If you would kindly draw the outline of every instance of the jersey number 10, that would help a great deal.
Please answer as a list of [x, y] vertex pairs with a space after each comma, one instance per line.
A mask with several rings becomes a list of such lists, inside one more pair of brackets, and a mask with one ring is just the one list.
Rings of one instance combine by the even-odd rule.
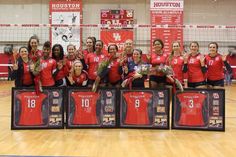
[[89, 99], [82, 99], [82, 107], [84, 107], [88, 108], [89, 106]]

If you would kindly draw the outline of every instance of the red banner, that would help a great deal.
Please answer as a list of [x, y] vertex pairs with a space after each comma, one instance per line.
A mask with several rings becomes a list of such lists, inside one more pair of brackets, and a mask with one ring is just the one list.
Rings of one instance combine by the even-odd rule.
[[50, 3], [49, 7], [50, 15], [50, 24], [54, 24], [59, 26], [57, 27], [52, 27], [50, 31], [50, 39], [52, 43], [52, 45], [56, 44], [60, 44], [63, 46], [65, 53], [68, 44], [74, 44], [78, 50], [78, 48], [80, 48], [82, 36], [81, 30], [80, 28], [72, 27], [65, 27], [62, 25], [80, 25], [82, 21], [82, 2], [81, 0], [73, 1], [59, 1], [51, 0]]
[[101, 30], [100, 35], [101, 40], [105, 43], [104, 44], [105, 54], [107, 54], [107, 49], [110, 44], [116, 44], [118, 46], [119, 50], [119, 52], [122, 52], [124, 49], [124, 42], [128, 39], [134, 40], [133, 39], [133, 30]]
[[[151, 31], [151, 45], [154, 39], [158, 38], [163, 40], [165, 46], [164, 47], [164, 52], [170, 53], [172, 48], [171, 46], [172, 42], [178, 40], [181, 44], [181, 48], [183, 45], [183, 29], [180, 26], [178, 29], [178, 25], [179, 26], [183, 25], [183, 0], [177, 0], [173, 1], [167, 0], [151, 0], [150, 4], [151, 16], [151, 24], [154, 25], [160, 25], [160, 28], [152, 28]], [[166, 27], [165, 29], [165, 25], [172, 26], [174, 27]], [[151, 48], [153, 51], [152, 47], [152, 45]]]
[[124, 25], [133, 24], [134, 22], [134, 10], [130, 9], [131, 10], [126, 10], [122, 9], [116, 10], [106, 9], [102, 9], [101, 12], [101, 24], [107, 24], [120, 25]]

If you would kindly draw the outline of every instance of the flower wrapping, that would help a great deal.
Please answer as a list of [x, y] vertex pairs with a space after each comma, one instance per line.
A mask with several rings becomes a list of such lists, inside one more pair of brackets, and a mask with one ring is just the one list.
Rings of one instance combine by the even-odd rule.
[[112, 56], [111, 55], [108, 59], [104, 60], [101, 62], [100, 63], [98, 66], [97, 73], [97, 77], [94, 83], [93, 82], [92, 91], [95, 92], [96, 92], [101, 79], [102, 78], [106, 75], [107, 70], [112, 60]]

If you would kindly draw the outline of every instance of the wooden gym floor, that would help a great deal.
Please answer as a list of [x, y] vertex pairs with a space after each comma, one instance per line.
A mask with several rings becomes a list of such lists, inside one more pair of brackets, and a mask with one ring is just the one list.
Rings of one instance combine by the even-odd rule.
[[112, 157], [119, 156], [144, 157], [148, 156], [159, 157], [161, 156], [166, 157], [170, 156], [195, 157], [222, 157], [224, 156], [231, 157], [235, 156], [236, 152], [236, 84], [230, 87], [226, 87], [226, 132], [198, 131], [168, 130], [153, 130], [131, 129], [75, 129], [53, 130], [22, 130], [14, 131], [10, 130], [11, 108], [11, 88], [14, 82], [0, 81], [0, 155], [10, 155], [49, 156], [91, 156]]

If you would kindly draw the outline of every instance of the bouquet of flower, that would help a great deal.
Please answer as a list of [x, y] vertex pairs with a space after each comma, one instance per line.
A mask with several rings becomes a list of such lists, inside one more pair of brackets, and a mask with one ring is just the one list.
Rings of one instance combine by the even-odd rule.
[[108, 67], [110, 64], [112, 60], [112, 56], [109, 57], [109, 58], [101, 62], [98, 66], [97, 73], [97, 77], [94, 83], [93, 82], [92, 91], [95, 92], [97, 91], [97, 88], [100, 82], [101, 78], [102, 78], [106, 75]]
[[40, 59], [36, 60], [38, 61], [32, 62], [31, 63], [32, 65], [30, 66], [33, 66], [32, 73], [35, 75], [33, 76], [37, 76], [40, 72], [41, 69], [40, 64]]
[[141, 65], [137, 67], [136, 72], [142, 75], [148, 75], [150, 72], [150, 70], [152, 66], [151, 64], [141, 64]]
[[99, 76], [103, 76], [105, 71], [106, 71], [108, 67], [111, 62], [111, 59], [109, 59], [102, 61], [99, 65], [97, 71], [97, 75]]
[[172, 68], [169, 66], [165, 65], [161, 65], [157, 67], [157, 72], [160, 72], [166, 76], [167, 76], [167, 78], [173, 83], [174, 89], [175, 87], [176, 85], [180, 91], [183, 91], [183, 87], [181, 83], [178, 79], [174, 77], [174, 73]]
[[123, 87], [127, 87], [128, 85], [131, 90], [132, 86], [132, 81], [137, 78], [141, 78], [144, 75], [149, 75], [151, 69], [151, 65], [149, 64], [142, 64], [136, 67], [138, 68], [134, 69], [136, 70], [132, 72], [127, 75], [121, 85]]
[[40, 64], [40, 59], [39, 57], [37, 58], [33, 58], [31, 62], [31, 70], [34, 76], [35, 76], [34, 78], [35, 88], [36, 94], [37, 94], [43, 91], [42, 88], [42, 86], [40, 78], [41, 65]]
[[173, 73], [174, 73], [172, 68], [169, 66], [160, 64], [162, 65], [158, 66], [156, 70], [158, 71], [156, 72], [160, 72], [165, 75], [173, 75]]

